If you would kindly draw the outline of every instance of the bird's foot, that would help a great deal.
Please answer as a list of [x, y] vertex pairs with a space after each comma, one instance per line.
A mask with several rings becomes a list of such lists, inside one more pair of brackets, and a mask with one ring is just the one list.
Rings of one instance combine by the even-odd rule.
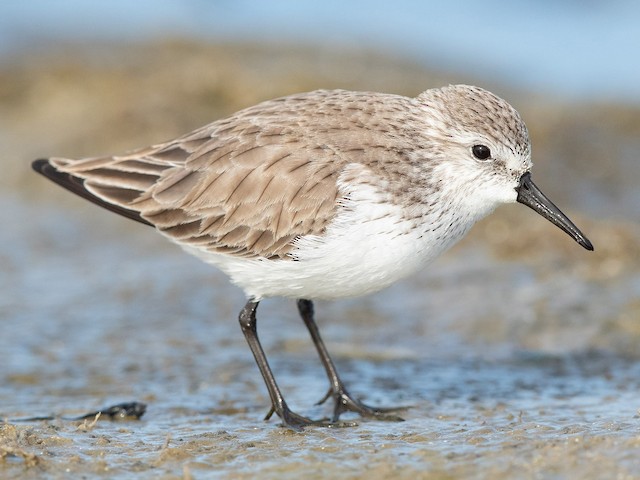
[[390, 413], [400, 410], [410, 408], [406, 406], [392, 407], [371, 407], [352, 397], [344, 387], [341, 387], [335, 390], [331, 387], [326, 395], [316, 404], [320, 405], [330, 398], [333, 398], [335, 402], [334, 414], [331, 422], [338, 422], [340, 415], [346, 412], [353, 412], [358, 414], [364, 418], [372, 418], [384, 421], [393, 421], [397, 422], [404, 421], [402, 417]]
[[306, 427], [323, 427], [336, 428], [357, 426], [357, 422], [340, 422], [336, 420], [332, 420], [325, 418], [317, 420], [313, 420], [298, 414], [292, 411], [286, 406], [278, 411], [273, 405], [263, 420], [268, 421], [273, 415], [275, 413], [279, 416], [282, 422], [282, 426], [298, 432], [302, 431]]

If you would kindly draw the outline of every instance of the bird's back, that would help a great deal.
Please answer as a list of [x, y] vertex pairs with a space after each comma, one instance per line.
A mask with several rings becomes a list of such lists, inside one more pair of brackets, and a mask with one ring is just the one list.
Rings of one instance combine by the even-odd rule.
[[172, 141], [137, 150], [124, 155], [75, 160], [55, 158], [33, 162], [35, 169], [57, 183], [75, 193], [121, 215], [155, 227], [174, 241], [206, 251], [250, 258], [289, 258], [296, 238], [322, 234], [340, 207], [340, 199], [347, 193], [339, 189], [339, 178], [348, 163], [364, 163], [381, 175], [396, 175], [394, 162], [403, 150], [402, 146], [411, 141], [404, 125], [389, 120], [398, 115], [411, 99], [392, 95], [337, 90], [311, 92], [268, 101], [246, 109]]

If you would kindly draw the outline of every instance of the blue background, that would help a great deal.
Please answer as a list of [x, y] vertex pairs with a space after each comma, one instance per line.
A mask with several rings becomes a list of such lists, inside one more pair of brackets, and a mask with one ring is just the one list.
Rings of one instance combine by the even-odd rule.
[[33, 49], [59, 42], [73, 43], [98, 40], [125, 41], [173, 37], [249, 42], [282, 42], [381, 51], [415, 60], [431, 68], [469, 74], [471, 80], [500, 82], [506, 85], [574, 100], [590, 99], [640, 103], [640, 3], [629, 0], [598, 1], [594, 0], [486, 1], [435, 1], [325, 0], [321, 2], [284, 0], [254, 1], [247, 0], [219, 1], [189, 0], [88, 1], [76, 0], [8, 0], [0, 3], [0, 56], [14, 55], [28, 48]]

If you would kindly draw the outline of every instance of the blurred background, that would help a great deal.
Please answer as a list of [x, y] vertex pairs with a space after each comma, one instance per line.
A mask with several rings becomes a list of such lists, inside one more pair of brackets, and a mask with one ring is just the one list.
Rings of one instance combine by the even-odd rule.
[[[370, 478], [437, 477], [513, 478], [523, 473], [587, 478], [640, 476], [637, 441], [640, 376], [640, 67], [640, 3], [631, 1], [348, 1], [152, 1], [8, 0], [0, 3], [0, 288], [0, 417], [7, 419], [51, 413], [77, 414], [131, 398], [150, 404], [143, 422], [125, 427], [101, 423], [93, 433], [61, 421], [26, 425], [9, 421], [0, 425], [0, 478], [35, 466], [53, 476], [70, 471], [89, 476], [140, 473], [187, 479], [190, 471], [248, 478], [273, 472], [283, 479], [332, 472], [336, 478], [367, 469]], [[318, 319], [326, 341], [352, 390], [372, 404], [412, 404], [402, 425], [364, 422], [355, 430], [289, 435], [262, 419], [269, 399], [235, 320], [244, 296], [217, 271], [182, 253], [151, 230], [90, 205], [32, 173], [29, 162], [38, 157], [112, 154], [167, 140], [262, 100], [317, 88], [343, 88], [413, 95], [449, 83], [478, 84], [508, 100], [525, 118], [533, 143], [535, 183], [577, 223], [595, 245], [595, 253], [585, 252], [560, 231], [520, 205], [505, 206], [474, 228], [467, 238], [422, 273], [371, 297], [317, 305]], [[259, 331], [290, 404], [307, 416], [325, 416], [330, 409], [311, 405], [323, 395], [327, 384], [292, 302], [276, 299], [261, 303]], [[479, 469], [478, 456], [489, 459]]]
[[43, 0], [25, 2], [9, 0], [2, 5], [0, 24], [0, 52], [6, 56], [28, 48], [36, 48], [62, 42], [108, 41], [123, 44], [153, 39], [184, 38], [218, 42], [248, 42], [297, 45], [384, 53], [392, 57], [408, 59], [431, 68], [444, 69], [471, 76], [479, 81], [491, 81], [536, 92], [578, 99], [613, 99], [625, 102], [640, 102], [640, 67], [635, 60], [640, 34], [637, 24], [640, 7], [632, 0], [578, 2], [573, 0], [507, 2], [500, 0], [458, 2], [401, 0], [391, 6], [388, 2], [357, 0], [348, 2], [329, 0], [323, 2], [276, 0], [265, 2], [246, 0], [172, 0], [128, 2], [124, 0], [85, 2], [78, 0], [59, 0], [54, 3]]

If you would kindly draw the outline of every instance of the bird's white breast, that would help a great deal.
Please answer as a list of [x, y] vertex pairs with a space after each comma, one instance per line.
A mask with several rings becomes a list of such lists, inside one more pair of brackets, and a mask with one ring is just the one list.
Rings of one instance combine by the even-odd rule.
[[348, 197], [341, 205], [338, 213], [323, 235], [309, 235], [297, 239], [293, 260], [244, 258], [202, 251], [189, 246], [185, 248], [208, 263], [216, 266], [229, 275], [233, 283], [241, 287], [249, 297], [257, 300], [267, 297], [280, 296], [293, 298], [332, 299], [357, 296], [375, 292], [418, 270], [449, 247], [463, 235], [471, 225], [459, 224], [451, 231], [451, 220], [446, 216], [440, 219], [442, 225], [426, 224], [407, 218], [405, 207], [395, 204], [378, 188], [369, 184], [348, 185]]

